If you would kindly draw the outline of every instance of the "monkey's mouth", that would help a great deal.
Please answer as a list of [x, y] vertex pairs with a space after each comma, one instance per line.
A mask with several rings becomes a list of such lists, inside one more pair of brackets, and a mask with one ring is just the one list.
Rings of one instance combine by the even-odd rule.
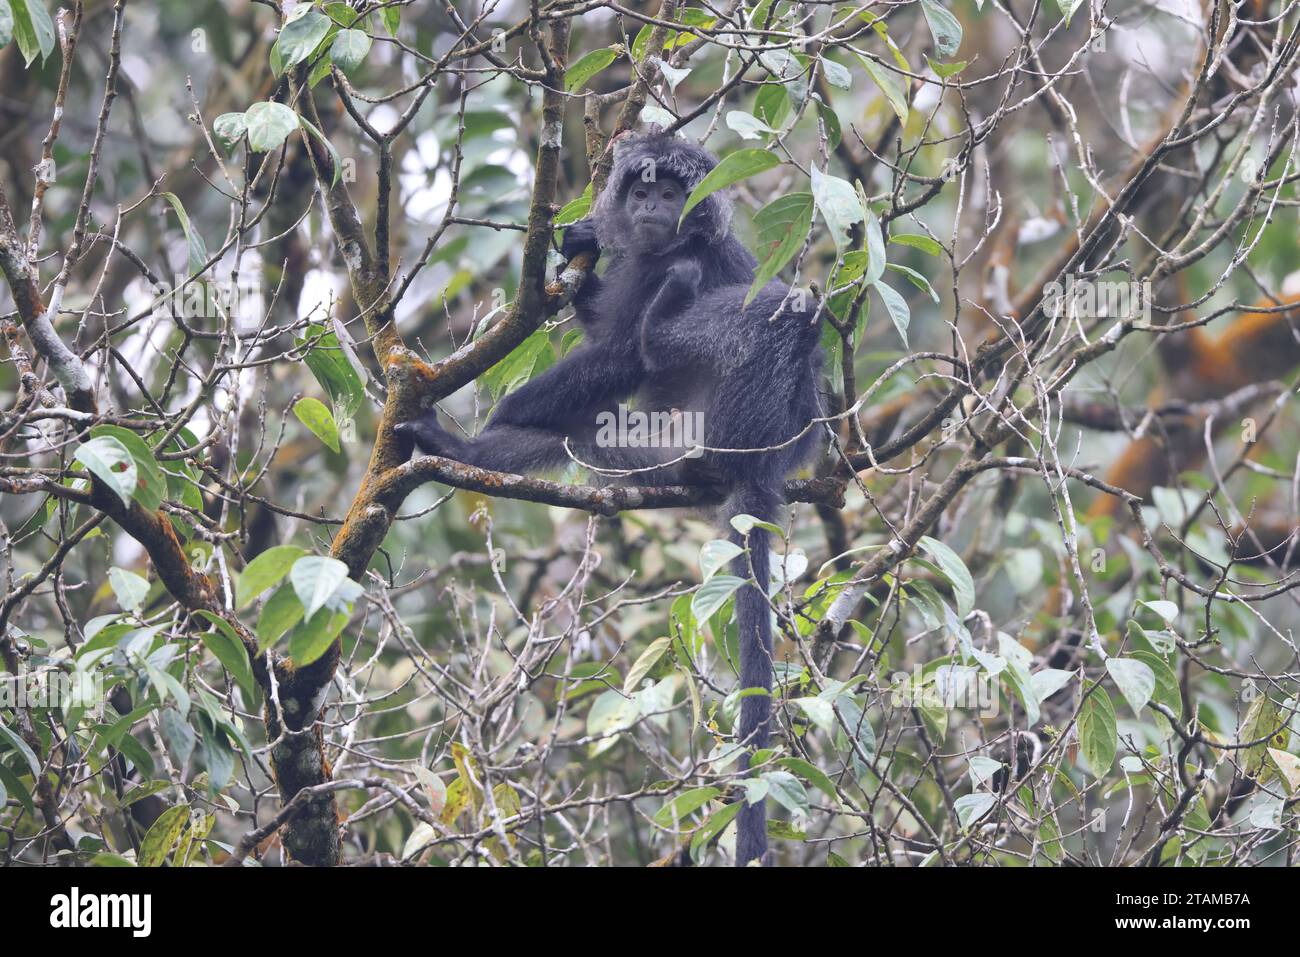
[[640, 231], [652, 233], [658, 236], [674, 235], [677, 231], [677, 222], [670, 218], [643, 218], [636, 224], [636, 228]]

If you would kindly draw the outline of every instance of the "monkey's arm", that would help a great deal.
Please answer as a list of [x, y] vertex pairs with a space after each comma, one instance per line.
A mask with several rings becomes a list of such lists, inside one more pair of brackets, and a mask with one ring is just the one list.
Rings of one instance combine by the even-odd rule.
[[488, 425], [488, 430], [504, 425], [523, 426], [559, 430], [571, 424], [586, 424], [600, 407], [633, 394], [645, 374], [639, 353], [626, 336], [596, 345], [582, 345], [571, 352], [555, 366], [511, 392], [499, 401]]

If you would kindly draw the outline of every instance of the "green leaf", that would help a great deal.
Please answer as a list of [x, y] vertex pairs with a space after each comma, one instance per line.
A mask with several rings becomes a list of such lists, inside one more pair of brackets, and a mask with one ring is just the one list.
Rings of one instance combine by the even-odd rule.
[[345, 73], [351, 73], [363, 62], [371, 47], [372, 43], [371, 37], [361, 30], [351, 29], [342, 29], [336, 36], [330, 48], [330, 60]]
[[321, 325], [315, 324], [308, 326], [306, 337], [294, 340], [299, 349], [307, 349], [305, 360], [317, 380], [329, 395], [332, 401], [336, 418], [351, 418], [361, 406], [365, 396], [363, 381], [334, 332]]
[[783, 85], [776, 83], [763, 83], [755, 99], [754, 116], [773, 130], [779, 129], [782, 123], [791, 111], [791, 107], [788, 93]]
[[716, 539], [705, 543], [700, 549], [699, 560], [703, 581], [707, 581], [712, 578], [714, 574], [744, 552], [744, 549], [730, 541]]
[[807, 791], [794, 775], [786, 771], [769, 771], [761, 774], [761, 780], [768, 785], [768, 795], [783, 808], [795, 814], [806, 815], [809, 810]]
[[245, 113], [245, 119], [249, 148], [255, 152], [265, 152], [278, 148], [298, 125], [298, 118], [292, 109], [280, 103], [269, 101], [254, 103]]
[[1286, 786], [1288, 793], [1293, 795], [1300, 791], [1300, 757], [1279, 749], [1269, 748], [1267, 754]]
[[1166, 624], [1171, 625], [1175, 622], [1178, 616], [1178, 607], [1174, 602], [1165, 600], [1157, 600], [1155, 601], [1139, 601], [1139, 604], [1143, 605], [1158, 615], [1164, 620]]
[[120, 607], [127, 611], [138, 614], [150, 589], [147, 579], [127, 570], [112, 566], [108, 571], [108, 581]]
[[755, 214], [754, 223], [757, 230], [757, 252], [760, 263], [744, 302], [747, 306], [758, 293], [794, 256], [803, 245], [811, 225], [815, 202], [812, 193], [793, 193], [776, 199]]
[[[161, 710], [158, 718], [162, 734], [177, 766], [184, 771], [193, 752], [195, 743], [195, 736], [192, 728], [176, 708], [168, 707]], [[167, 782], [156, 782], [164, 787], [169, 786]]]
[[109, 425], [98, 425], [91, 430], [92, 439], [109, 438], [117, 441], [127, 450], [136, 468], [136, 482], [132, 495], [148, 511], [157, 511], [167, 493], [166, 477], [154, 456], [154, 452], [145, 441], [132, 431], [121, 427]]
[[710, 815], [703, 825], [694, 832], [691, 843], [690, 852], [693, 860], [698, 862], [706, 846], [729, 825], [744, 807], [742, 802], [737, 801], [724, 806]]
[[346, 625], [350, 617], [350, 613], [343, 611], [334, 612], [327, 608], [322, 608], [295, 629], [290, 639], [289, 653], [296, 666], [304, 666], [316, 660], [328, 650]]
[[[1244, 750], [1244, 765], [1246, 773], [1252, 777], [1256, 775], [1263, 765], [1270, 744], [1279, 747], [1285, 747], [1285, 722], [1281, 720], [1278, 707], [1266, 694], [1259, 694], [1250, 704], [1238, 730], [1237, 743], [1260, 742]], [[1269, 735], [1273, 735], [1273, 740], [1259, 741]]]
[[358, 17], [358, 12], [341, 0], [323, 4], [323, 10], [334, 22], [342, 27], [351, 27], [355, 24]]
[[1057, 4], [1064, 18], [1067, 28], [1069, 25], [1073, 14], [1084, 0], [1057, 0]]
[[188, 253], [187, 262], [188, 270], [191, 277], [198, 275], [206, 266], [209, 254], [202, 236], [193, 226], [180, 199], [172, 192], [163, 192], [161, 196], [170, 203], [182, 227], [187, 240], [187, 249]]
[[653, 641], [650, 645], [638, 658], [629, 671], [624, 681], [623, 688], [625, 694], [631, 694], [638, 690], [642, 682], [671, 646], [673, 639], [669, 636], [663, 636]]
[[[717, 18], [700, 9], [689, 8], [677, 11], [676, 21], [685, 26], [709, 27], [715, 24]], [[638, 62], [643, 60], [648, 52], [650, 36], [654, 28], [653, 24], [646, 24], [638, 33], [631, 47], [632, 58]], [[690, 42], [698, 37], [688, 30], [676, 31], [669, 30], [665, 38], [663, 49], [672, 49]]]
[[213, 124], [212, 131], [228, 150], [232, 150], [245, 135], [247, 128], [245, 113], [241, 112], [228, 112], [217, 117]]
[[320, 130], [304, 117], [297, 117], [301, 126], [322, 143], [331, 157], [333, 169], [331, 179], [331, 186], [337, 185], [342, 169], [342, 159], [336, 148]]
[[974, 785], [978, 787], [992, 780], [994, 774], [1005, 766], [999, 761], [983, 756], [974, 756], [969, 759], [970, 776]]
[[296, 417], [329, 448], [337, 454], [340, 450], [338, 428], [328, 408], [316, 398], [305, 397], [299, 399], [294, 405], [293, 410]]
[[11, 31], [28, 68], [38, 55], [43, 63], [55, 47], [55, 33], [54, 26], [42, 0], [11, 0], [12, 22]]
[[1053, 817], [1047, 816], [1042, 819], [1038, 830], [1040, 847], [1045, 855], [1055, 863], [1060, 863], [1064, 858], [1065, 851], [1060, 840], [1060, 831]]
[[347, 566], [340, 560], [326, 556], [309, 555], [296, 560], [290, 569], [290, 580], [299, 599], [303, 604], [305, 617], [310, 619], [334, 594], [347, 578]]
[[[200, 488], [201, 483], [198, 468], [185, 461], [174, 461], [169, 462], [169, 467], [164, 473], [169, 497], [197, 511], [202, 511], [204, 504]], [[183, 428], [172, 439], [166, 452], [178, 452], [193, 448], [198, 445], [198, 440], [188, 428]]]
[[661, 807], [655, 814], [652, 819], [660, 828], [675, 829], [678, 822], [721, 795], [721, 791], [715, 787], [700, 787], [683, 792]]
[[812, 191], [817, 206], [826, 222], [840, 255], [849, 247], [853, 224], [864, 221], [865, 211], [853, 186], [842, 178], [821, 173], [814, 165], [811, 171]]
[[746, 583], [744, 579], [728, 575], [715, 575], [694, 593], [691, 604], [691, 610], [696, 621], [704, 622], [721, 608], [736, 590]]
[[269, 66], [273, 75], [278, 78], [284, 73], [284, 66], [278, 38], [273, 43], [269, 52]]
[[589, 183], [581, 196], [565, 205], [556, 216], [552, 224], [557, 227], [567, 226], [584, 218], [590, 211], [592, 204], [592, 187]]
[[817, 105], [818, 113], [825, 131], [828, 148], [832, 150], [837, 149], [842, 139], [842, 127], [837, 112], [827, 104], [819, 101]]
[[265, 591], [282, 580], [296, 561], [306, 554], [306, 550], [298, 546], [288, 544], [271, 547], [251, 560], [238, 577], [236, 588], [236, 608], [244, 608]]
[[214, 794], [224, 787], [232, 775], [234, 766], [234, 755], [228, 741], [224, 728], [216, 728], [200, 717], [201, 734], [200, 761], [207, 770], [209, 791]]
[[953, 806], [957, 812], [960, 825], [964, 828], [968, 828], [992, 809], [996, 801], [995, 797], [991, 794], [983, 792], [976, 792], [956, 799]]
[[102, 436], [85, 442], [77, 449], [74, 458], [81, 463], [96, 477], [119, 496], [124, 505], [128, 506], [136, 488], [138, 471], [133, 457], [121, 441], [111, 436]]
[[530, 380], [539, 370], [539, 364], [544, 368], [555, 360], [548, 330], [541, 328], [532, 333], [504, 358], [485, 373], [480, 380], [488, 389], [494, 401], [516, 386]]
[[945, 543], [929, 536], [923, 536], [919, 541], [920, 547], [931, 556], [953, 588], [958, 613], [963, 619], [974, 609], [975, 597], [975, 590], [972, 576], [959, 555]]
[[264, 650], [275, 643], [304, 617], [304, 609], [291, 585], [284, 585], [275, 591], [263, 607], [258, 619], [255, 631], [259, 642], [259, 650]]
[[41, 765], [33, 751], [19, 735], [0, 722], [0, 740], [6, 741], [18, 754], [22, 756], [33, 776], [38, 778], [41, 772]]
[[[883, 276], [887, 265], [887, 252], [880, 224], [875, 214], [868, 211], [865, 226], [865, 241], [867, 258], [862, 272], [863, 280], [866, 284], [873, 284]], [[847, 268], [849, 261], [849, 257], [845, 256], [845, 264]], [[852, 279], [852, 275], [847, 275], [845, 279]], [[846, 273], [851, 271], [846, 268]]]
[[712, 194], [735, 183], [780, 165], [782, 161], [778, 155], [768, 150], [756, 149], [743, 149], [735, 152], [723, 158], [713, 170], [709, 172], [692, 191], [681, 214], [679, 225], [696, 205]]
[[[333, 60], [329, 57], [323, 56], [316, 59], [308, 77], [309, 87], [314, 88], [321, 81], [330, 74]], [[327, 38], [326, 43], [331, 41]]]
[[1075, 671], [1048, 668], [1031, 674], [1031, 688], [1040, 702], [1044, 701], [1058, 691], [1075, 676]]
[[779, 536], [784, 536], [784, 531], [781, 527], [770, 522], [762, 521], [750, 515], [742, 513], [731, 517], [730, 522], [731, 526], [742, 535], [747, 535], [755, 528], [760, 528]]
[[283, 67], [287, 69], [306, 59], [325, 38], [332, 26], [331, 20], [327, 17], [308, 6], [305, 12], [289, 20], [282, 28], [277, 41]]
[[595, 76], [614, 62], [622, 50], [621, 46], [611, 46], [606, 48], [595, 50], [586, 54], [568, 68], [565, 75], [565, 84], [566, 92], [573, 92], [583, 87]]
[[1099, 779], [1107, 773], [1112, 765], [1118, 747], [1116, 714], [1110, 698], [1104, 688], [1097, 687], [1088, 697], [1083, 704], [1078, 722], [1078, 732], [1081, 750], [1093, 775]]
[[819, 697], [801, 697], [794, 699], [793, 703], [801, 709], [812, 724], [830, 736], [835, 731], [835, 717], [832, 702], [826, 700]]
[[841, 64], [827, 57], [822, 57], [820, 62], [827, 82], [834, 87], [843, 90], [851, 90], [852, 80], [852, 75], [848, 69]]
[[935, 0], [920, 0], [925, 18], [935, 41], [936, 50], [942, 57], [949, 57], [956, 53], [962, 41], [963, 30], [960, 22]]
[[806, 101], [809, 93], [810, 58], [805, 55], [797, 55], [786, 49], [775, 47], [768, 47], [758, 54], [760, 63], [773, 79], [780, 81], [786, 88], [794, 104], [801, 105]]
[[775, 134], [777, 131], [753, 115], [739, 110], [731, 110], [726, 114], [725, 124], [744, 139], [760, 139], [766, 135]]
[[[4, 763], [0, 761], [0, 790], [8, 790], [8, 796], [17, 799], [30, 815], [36, 816], [35, 804], [30, 790], [14, 772]], [[4, 727], [0, 724], [0, 736], [4, 735]]]
[[623, 694], [612, 688], [605, 691], [594, 700], [587, 716], [587, 734], [594, 737], [610, 735], [632, 726], [640, 716], [640, 705], [634, 696]]
[[160, 867], [189, 819], [190, 811], [189, 805], [182, 803], [169, 807], [155, 820], [141, 842], [137, 859], [140, 867]]
[[895, 327], [903, 341], [904, 347], [908, 348], [908, 330], [910, 323], [910, 310], [903, 296], [883, 282], [878, 281], [872, 284], [885, 306]]
[[1022, 645], [1001, 631], [998, 635], [998, 652], [1005, 662], [1004, 675], [1019, 698], [1026, 711], [1026, 719], [1030, 727], [1037, 723], [1041, 716], [1040, 703], [1029, 669], [1033, 655]]
[[1106, 660], [1106, 669], [1136, 715], [1151, 699], [1156, 687], [1154, 671], [1145, 663], [1137, 659], [1111, 657]]
[[676, 68], [661, 60], [659, 64], [659, 68], [660, 72], [669, 86], [671, 92], [675, 93], [677, 86], [690, 75], [692, 69], [688, 68], [684, 69]]
[[1177, 677], [1169, 664], [1155, 653], [1143, 650], [1134, 652], [1132, 657], [1146, 664], [1152, 671], [1155, 682], [1155, 689], [1151, 697], [1154, 702], [1164, 705], [1178, 718], [1182, 713], [1182, 701]]
[[204, 644], [244, 690], [250, 701], [256, 697], [256, 685], [253, 678], [246, 648], [230, 623], [220, 616], [205, 610], [200, 610], [196, 614], [214, 626], [213, 630], [203, 633], [201, 637]]
[[931, 68], [940, 79], [945, 79], [950, 78], [959, 74], [968, 66], [968, 61], [963, 60], [945, 64], [937, 61], [927, 56], [926, 58], [927, 62]]
[[908, 88], [906, 79], [866, 57], [858, 56], [859, 60], [868, 74], [884, 95], [887, 101], [901, 122], [906, 124], [909, 112]]
[[778, 759], [777, 764], [797, 774], [802, 777], [829, 797], [836, 805], [840, 805], [840, 798], [833, 782], [823, 771], [805, 760], [793, 757]]
[[896, 244], [913, 247], [933, 256], [939, 256], [943, 249], [939, 242], [925, 235], [913, 234], [891, 234], [889, 241]]
[[940, 302], [939, 296], [924, 275], [904, 265], [893, 263], [889, 263], [886, 268], [902, 275], [918, 289], [927, 294], [936, 305]]

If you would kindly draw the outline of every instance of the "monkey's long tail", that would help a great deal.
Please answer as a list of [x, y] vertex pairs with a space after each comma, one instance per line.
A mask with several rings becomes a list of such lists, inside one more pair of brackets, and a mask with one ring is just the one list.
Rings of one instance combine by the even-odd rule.
[[[742, 759], [743, 767], [748, 768], [750, 752], [767, 746], [771, 711], [770, 694], [773, 683], [771, 612], [765, 591], [770, 579], [769, 559], [770, 532], [755, 526], [748, 535], [748, 553], [733, 559], [733, 573], [746, 579], [752, 574], [759, 587], [744, 585], [738, 591], [736, 597], [736, 615], [739, 627], [740, 685], [741, 689], [763, 689], [763, 693], [751, 693], [741, 699], [738, 733], [748, 752]], [[765, 800], [744, 806], [737, 817], [736, 865], [743, 867], [755, 859], [766, 865], [767, 843]], [[724, 512], [728, 522], [735, 515], [746, 514], [767, 522], [775, 521], [781, 501], [780, 494], [761, 485], [747, 483], [732, 494]], [[744, 536], [729, 525], [733, 542], [744, 548]]]

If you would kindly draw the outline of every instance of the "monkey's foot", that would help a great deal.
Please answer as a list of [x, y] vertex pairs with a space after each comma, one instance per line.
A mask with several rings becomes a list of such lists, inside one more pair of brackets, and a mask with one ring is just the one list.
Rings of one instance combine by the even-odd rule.
[[415, 447], [426, 454], [452, 456], [457, 445], [456, 439], [440, 425], [435, 414], [431, 413], [418, 419], [400, 423], [394, 426], [394, 432], [414, 443]]

